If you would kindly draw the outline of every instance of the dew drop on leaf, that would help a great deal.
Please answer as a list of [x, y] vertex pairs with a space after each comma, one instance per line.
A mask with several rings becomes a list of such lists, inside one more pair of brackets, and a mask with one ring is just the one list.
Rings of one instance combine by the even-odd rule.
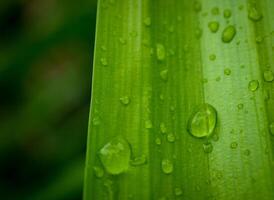
[[154, 126], [153, 125], [151, 120], [146, 120], [145, 123], [145, 127], [146, 129], [150, 129]]
[[93, 169], [94, 173], [97, 178], [102, 178], [104, 175], [104, 170], [101, 168], [97, 166], [94, 166]]
[[155, 142], [157, 145], [161, 145], [161, 143], [162, 143], [160, 138], [158, 136], [155, 140]]
[[274, 136], [274, 122], [271, 122], [269, 126], [269, 130], [272, 135]]
[[227, 19], [231, 17], [231, 10], [229, 9], [225, 9], [223, 14], [224, 18], [228, 18]]
[[207, 142], [203, 144], [203, 148], [205, 153], [211, 153], [213, 150], [213, 146], [211, 142]]
[[238, 147], [238, 143], [236, 142], [232, 142], [230, 146], [231, 149], [236, 149]]
[[216, 55], [215, 54], [211, 54], [209, 57], [210, 60], [212, 61], [216, 60]]
[[263, 76], [264, 74], [264, 80], [267, 82], [272, 82], [274, 79], [274, 75], [272, 71], [268, 70], [264, 71], [264, 72]]
[[168, 71], [166, 68], [164, 71], [163, 69], [160, 73], [160, 76], [163, 81], [167, 81], [168, 79]]
[[174, 189], [174, 192], [175, 196], [181, 196], [183, 193], [181, 188], [177, 187]]
[[224, 74], [228, 76], [231, 74], [231, 70], [229, 68], [225, 68], [227, 69], [224, 69]]
[[107, 66], [108, 64], [107, 59], [105, 58], [101, 58], [100, 61], [103, 66]]
[[144, 154], [138, 157], [133, 158], [130, 162], [131, 165], [134, 166], [138, 166], [143, 165], [147, 163], [147, 158]]
[[175, 135], [172, 133], [168, 133], [167, 136], [167, 141], [171, 143], [175, 142]]
[[166, 174], [171, 174], [173, 171], [173, 167], [174, 169], [173, 165], [172, 161], [171, 161], [168, 159], [163, 159], [161, 163], [162, 171]]
[[250, 81], [248, 85], [248, 89], [253, 92], [255, 92], [259, 87], [259, 81], [257, 80], [253, 80], [251, 81]]
[[256, 7], [252, 6], [251, 5], [248, 9], [248, 18], [253, 21], [255, 22], [259, 21], [263, 18], [262, 14], [258, 11]]
[[223, 31], [222, 34], [222, 41], [225, 43], [230, 43], [232, 41], [236, 34], [236, 30], [234, 26], [232, 25], [227, 26]]
[[120, 102], [124, 105], [128, 105], [130, 102], [130, 98], [127, 96], [122, 97], [120, 98]]
[[211, 14], [214, 15], [219, 15], [220, 12], [218, 7], [214, 7], [213, 9], [212, 7]]
[[167, 134], [167, 128], [165, 124], [165, 123], [162, 122], [160, 125], [160, 129], [161, 133], [165, 134], [166, 132]]
[[157, 58], [159, 61], [163, 61], [165, 59], [166, 55], [165, 49], [163, 45], [161, 44], [157, 44], [156, 47], [156, 52]]
[[216, 33], [218, 31], [219, 27], [219, 22], [215, 21], [211, 21], [213, 22], [209, 22], [208, 25], [209, 28], [212, 33]]
[[122, 136], [118, 136], [103, 146], [99, 151], [99, 157], [106, 171], [110, 174], [116, 175], [120, 174], [124, 172], [128, 169], [131, 153], [129, 144]]
[[217, 112], [216, 110], [212, 105], [208, 104], [202, 104], [198, 109], [189, 119], [188, 124], [188, 132], [192, 135], [197, 138], [208, 137], [214, 132], [216, 126], [217, 120]]

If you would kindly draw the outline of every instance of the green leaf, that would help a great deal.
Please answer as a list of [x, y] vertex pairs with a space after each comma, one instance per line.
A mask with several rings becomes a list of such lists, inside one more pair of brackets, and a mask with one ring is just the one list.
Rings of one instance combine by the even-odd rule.
[[[99, 0], [98, 10], [92, 94], [92, 102], [90, 116], [86, 167], [84, 196], [84, 200], [103, 199], [142, 199], [146, 200], [161, 199], [177, 199], [202, 200], [207, 199], [228, 200], [233, 199], [240, 200], [244, 199], [255, 200], [259, 199], [270, 200], [274, 199], [274, 172], [273, 168], [274, 158], [274, 139], [270, 132], [274, 118], [274, 84], [271, 72], [274, 72], [273, 52], [274, 8], [274, 0], [251, 1], [239, 0], [203, 0], [199, 1], [181, 0], [141, 0], [137, 1], [117, 0]], [[131, 161], [142, 157], [141, 165], [133, 165], [126, 159], [129, 151]], [[209, 22], [218, 22], [218, 28], [210, 29]], [[114, 175], [108, 168], [114, 165], [118, 169]], [[103, 162], [99, 155], [103, 150], [105, 156]], [[116, 141], [116, 137], [122, 137], [121, 142]], [[127, 103], [120, 102], [125, 99]]]

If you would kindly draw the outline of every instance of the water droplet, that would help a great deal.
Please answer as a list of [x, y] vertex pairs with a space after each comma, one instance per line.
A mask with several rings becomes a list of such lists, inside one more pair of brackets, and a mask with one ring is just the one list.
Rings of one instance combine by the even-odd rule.
[[218, 81], [218, 83], [221, 79], [221, 77], [219, 75], [217, 78], [216, 76], [216, 81]]
[[174, 169], [173, 165], [172, 161], [171, 161], [168, 159], [163, 159], [161, 163], [162, 169], [162, 171], [166, 174], [171, 174], [173, 171], [173, 167]]
[[168, 135], [167, 133], [167, 141], [172, 143], [175, 142], [175, 135], [173, 133], [169, 133]]
[[230, 146], [232, 150], [233, 149], [236, 149], [238, 147], [238, 143], [236, 142], [232, 142]]
[[130, 102], [130, 98], [127, 96], [122, 97], [120, 98], [120, 102], [124, 105], [128, 105]]
[[274, 79], [274, 75], [272, 71], [268, 70], [267, 70], [265, 71], [264, 72], [264, 80], [267, 82], [272, 82]]
[[104, 145], [104, 147], [100, 149], [99, 153], [99, 157], [104, 167], [109, 174], [117, 175], [122, 173], [126, 171], [128, 169], [129, 165], [130, 157], [131, 153], [130, 149], [129, 144], [122, 136], [118, 136], [108, 143]]
[[230, 43], [232, 41], [236, 34], [236, 30], [234, 26], [230, 25], [228, 26], [223, 30], [222, 35], [222, 41], [225, 43]]
[[123, 38], [119, 38], [119, 42], [123, 45], [127, 44], [126, 43], [126, 40]]
[[160, 125], [160, 129], [161, 133], [166, 134], [167, 132], [167, 128], [165, 124], [165, 123], [162, 122]]
[[248, 18], [251, 20], [255, 22], [259, 21], [263, 18], [262, 14], [258, 11], [256, 7], [254, 7], [250, 6], [248, 9]]
[[218, 7], [214, 7], [214, 9], [213, 7], [211, 11], [212, 15], [219, 15], [220, 12]]
[[257, 36], [256, 39], [256, 43], [262, 43], [263, 41], [263, 37], [261, 36]]
[[225, 9], [223, 14], [224, 18], [228, 18], [227, 19], [231, 17], [231, 10], [229, 9]]
[[108, 64], [107, 59], [105, 58], [101, 58], [100, 60], [102, 65], [105, 66], [109, 65]]
[[155, 140], [155, 142], [157, 145], [161, 145], [161, 140], [158, 136]]
[[207, 142], [203, 144], [203, 148], [205, 153], [211, 153], [213, 150], [213, 146], [211, 142]]
[[195, 137], [200, 138], [205, 137], [209, 137], [214, 131], [217, 121], [217, 112], [215, 108], [209, 104], [204, 104], [199, 107], [199, 109], [189, 118], [188, 125], [188, 132], [194, 136]]
[[241, 103], [237, 105], [238, 110], [242, 110], [244, 106], [245, 105]]
[[104, 170], [102, 168], [95, 166], [93, 168], [94, 173], [97, 178], [102, 178], [104, 175]]
[[248, 149], [247, 148], [244, 152], [245, 155], [248, 156], [250, 155], [250, 150]]
[[210, 60], [212, 61], [216, 60], [216, 55], [215, 54], [211, 54], [209, 57]]
[[248, 85], [248, 89], [253, 92], [255, 92], [259, 87], [259, 81], [257, 80], [253, 80], [251, 81], [250, 81]]
[[100, 124], [100, 120], [99, 116], [95, 116], [94, 118], [93, 116], [92, 122], [94, 126], [98, 126]]
[[168, 79], [168, 71], [166, 68], [164, 71], [163, 69], [160, 73], [160, 76], [163, 81], [167, 81]]
[[104, 52], [105, 51], [107, 50], [106, 46], [102, 45], [101, 48]]
[[194, 11], [196, 12], [200, 12], [202, 8], [202, 6], [200, 2], [199, 1], [195, 1], [194, 4]]
[[150, 17], [146, 17], [144, 20], [144, 24], [147, 26], [150, 26], [151, 24], [151, 18]]
[[154, 126], [153, 125], [151, 120], [146, 120], [145, 123], [145, 127], [146, 129], [150, 129]]
[[166, 55], [164, 46], [161, 44], [157, 44], [156, 47], [156, 52], [157, 58], [159, 61], [163, 61], [164, 60]]
[[198, 39], [200, 39], [202, 35], [202, 33], [203, 33], [201, 28], [197, 27], [195, 30], [195, 37]]
[[175, 197], [176, 196], [181, 196], [183, 193], [182, 189], [178, 187], [177, 186], [174, 190]]
[[212, 33], [216, 33], [218, 31], [219, 27], [219, 22], [215, 21], [211, 21], [213, 22], [209, 22], [208, 25], [209, 28]]
[[142, 156], [136, 157], [130, 161], [130, 164], [133, 166], [138, 166], [143, 165], [147, 163], [147, 157], [144, 155], [140, 155]]
[[274, 136], [274, 122], [271, 122], [269, 126], [269, 130], [272, 135]]
[[224, 69], [224, 74], [228, 76], [231, 74], [231, 70], [229, 68], [225, 68], [227, 69]]

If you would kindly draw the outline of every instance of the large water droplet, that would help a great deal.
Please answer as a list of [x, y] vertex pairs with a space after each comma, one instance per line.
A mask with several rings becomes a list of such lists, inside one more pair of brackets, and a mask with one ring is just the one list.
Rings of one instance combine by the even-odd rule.
[[236, 30], [234, 26], [232, 25], [227, 26], [223, 31], [222, 34], [222, 41], [225, 43], [230, 43], [232, 41], [236, 34]]
[[259, 21], [263, 18], [262, 14], [258, 11], [256, 7], [254, 7], [250, 6], [248, 9], [248, 18], [251, 20], [255, 22]]
[[269, 130], [272, 135], [274, 136], [274, 122], [271, 122], [269, 126]]
[[209, 28], [212, 33], [216, 33], [218, 31], [219, 27], [219, 22], [215, 21], [211, 21], [213, 22], [209, 22], [208, 25]]
[[164, 46], [161, 44], [157, 44], [156, 47], [156, 52], [157, 58], [159, 61], [163, 61], [164, 60], [166, 55]]
[[267, 82], [272, 82], [274, 79], [274, 75], [272, 71], [268, 70], [267, 70], [265, 71], [264, 72], [264, 80]]
[[248, 89], [253, 92], [255, 92], [259, 87], [259, 81], [257, 80], [253, 80], [251, 81], [250, 81], [248, 85]]
[[108, 143], [102, 148], [100, 149], [99, 153], [99, 157], [104, 167], [109, 174], [111, 174], [115, 175], [120, 174], [124, 172], [128, 169], [129, 165], [130, 157], [131, 153], [129, 144], [122, 136], [118, 136]]
[[167, 81], [168, 79], [168, 71], [166, 68], [164, 71], [163, 69], [160, 73], [160, 76], [163, 81]]
[[214, 131], [217, 121], [217, 112], [215, 108], [209, 104], [204, 104], [199, 107], [199, 109], [189, 118], [188, 125], [188, 132], [195, 137], [200, 138], [205, 137], [209, 137]]
[[104, 175], [104, 170], [101, 168], [97, 166], [94, 166], [93, 169], [94, 173], [97, 178], [102, 178]]
[[144, 155], [140, 155], [142, 156], [136, 157], [130, 161], [130, 164], [133, 166], [138, 166], [143, 165], [147, 163], [147, 157]]
[[173, 171], [173, 167], [174, 169], [173, 165], [172, 161], [171, 161], [168, 159], [163, 159], [161, 163], [162, 169], [162, 171], [166, 174], [171, 174]]

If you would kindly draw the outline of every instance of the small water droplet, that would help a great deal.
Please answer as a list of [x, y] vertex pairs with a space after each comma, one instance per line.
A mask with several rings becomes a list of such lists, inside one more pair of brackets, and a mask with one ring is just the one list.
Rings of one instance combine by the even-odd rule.
[[163, 81], [167, 81], [168, 79], [168, 71], [166, 68], [164, 71], [163, 69], [160, 73], [160, 76]]
[[122, 97], [120, 98], [120, 102], [124, 105], [128, 105], [130, 102], [130, 98], [127, 96]]
[[131, 153], [130, 149], [129, 144], [122, 136], [118, 136], [108, 143], [103, 146], [100, 150], [99, 153], [99, 157], [104, 167], [109, 174], [117, 175], [122, 173], [126, 171], [128, 169]]
[[103, 66], [107, 66], [108, 64], [107, 59], [105, 58], [101, 58], [100, 61]]
[[126, 40], [123, 38], [119, 38], [119, 42], [123, 45], [127, 44], [126, 43]]
[[229, 68], [225, 68], [227, 69], [224, 69], [224, 74], [228, 76], [231, 74], [231, 70]]
[[234, 26], [232, 25], [227, 26], [223, 31], [222, 34], [222, 41], [225, 43], [230, 43], [232, 41], [236, 34], [236, 30]]
[[174, 190], [175, 197], [176, 196], [181, 196], [183, 193], [182, 189], [178, 187], [177, 186]]
[[166, 123], [161, 122], [163, 123], [160, 123], [160, 129], [161, 133], [166, 134], [167, 132], [167, 128], [165, 124]]
[[228, 18], [227, 19], [231, 17], [231, 10], [229, 9], [225, 9], [223, 14], [224, 18]]
[[188, 132], [195, 137], [200, 138], [204, 137], [208, 137], [214, 132], [217, 121], [217, 112], [215, 108], [209, 104], [204, 104], [199, 107], [199, 109], [189, 118], [188, 125]]
[[172, 133], [168, 133], [167, 136], [167, 141], [171, 143], [175, 142], [175, 135]]
[[136, 157], [130, 161], [130, 164], [133, 166], [138, 166], [143, 165], [147, 163], [147, 159], [146, 155], [142, 154], [144, 155], [142, 155], [138, 157]]
[[151, 18], [150, 17], [146, 17], [144, 20], [144, 24], [147, 26], [150, 26], [151, 24]]
[[257, 80], [253, 80], [251, 81], [250, 81], [248, 85], [248, 89], [253, 92], [255, 92], [259, 87], [259, 81]]
[[205, 153], [211, 153], [213, 150], [213, 146], [211, 142], [207, 142], [203, 144], [203, 148]]
[[194, 4], [194, 11], [196, 12], [200, 12], [202, 8], [202, 6], [200, 2], [199, 1], [195, 1]]
[[256, 7], [252, 6], [251, 5], [248, 9], [248, 18], [253, 21], [255, 22], [259, 21], [263, 18], [262, 14], [258, 11]]
[[164, 101], [164, 95], [162, 94], [161, 93], [159, 97], [161, 101]]
[[212, 61], [216, 60], [216, 55], [215, 54], [211, 54], [209, 57], [210, 60]]
[[274, 122], [271, 122], [269, 126], [269, 130], [272, 135], [274, 136]]
[[104, 52], [105, 51], [107, 50], [106, 46], [102, 45], [101, 48]]
[[212, 21], [208, 23], [208, 26], [210, 30], [212, 33], [216, 33], [218, 31], [219, 27], [219, 22], [215, 21]]
[[216, 77], [215, 81], [216, 80], [218, 83], [221, 79], [221, 78], [220, 76]]
[[100, 125], [100, 120], [99, 116], [94, 116], [92, 120], [93, 125], [96, 126]]
[[237, 105], [238, 110], [242, 110], [244, 106], [245, 105], [241, 103]]
[[173, 167], [174, 169], [173, 165], [172, 161], [171, 161], [168, 159], [163, 159], [161, 163], [162, 169], [162, 171], [166, 174], [171, 174], [173, 171]]
[[161, 145], [161, 143], [162, 143], [160, 138], [158, 136], [155, 140], [155, 142], [157, 145]]
[[248, 156], [250, 155], [250, 150], [248, 149], [247, 148], [244, 152], [245, 155]]
[[264, 38], [261, 36], [257, 36], [256, 39], [256, 43], [262, 43]]
[[157, 44], [156, 47], [156, 52], [157, 58], [159, 61], [163, 61], [164, 60], [166, 55], [164, 46], [161, 44]]
[[220, 12], [218, 7], [213, 7], [211, 11], [212, 15], [219, 15]]
[[238, 147], [238, 143], [236, 142], [232, 142], [230, 146], [232, 150], [233, 149], [236, 149]]
[[153, 125], [151, 120], [146, 120], [145, 123], [145, 127], [146, 129], [150, 129], [154, 126]]
[[264, 72], [264, 80], [267, 82], [272, 82], [274, 79], [274, 75], [272, 71], [268, 70], [267, 70], [265, 71]]
[[93, 169], [94, 173], [97, 178], [102, 178], [104, 175], [104, 170], [101, 168], [97, 166], [94, 166]]
[[195, 30], [195, 37], [198, 39], [200, 39], [202, 35], [202, 33], [203, 33], [201, 28], [199, 27], [198, 26]]

